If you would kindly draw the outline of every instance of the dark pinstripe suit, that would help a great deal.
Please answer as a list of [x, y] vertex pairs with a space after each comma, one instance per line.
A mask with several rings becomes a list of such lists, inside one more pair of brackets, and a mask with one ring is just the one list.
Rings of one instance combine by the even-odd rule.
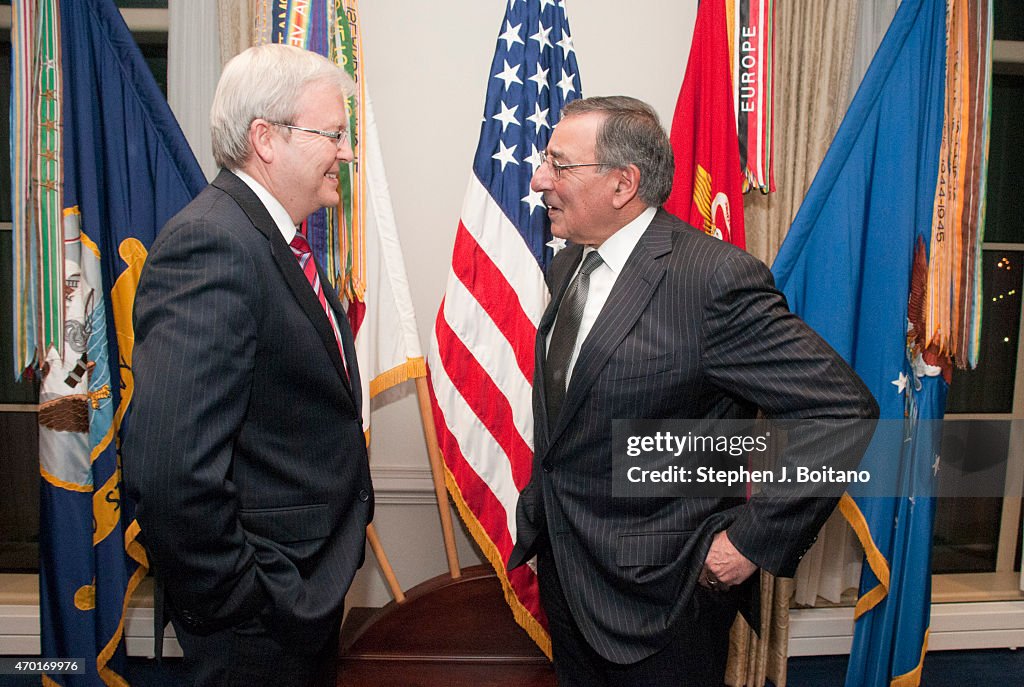
[[235, 174], [225, 171], [161, 231], [144, 266], [135, 304], [134, 397], [124, 448], [124, 474], [129, 493], [138, 503], [138, 520], [157, 575], [163, 582], [177, 622], [197, 635], [259, 622], [280, 643], [313, 654], [340, 622], [344, 597], [364, 554], [364, 533], [373, 511], [373, 496], [361, 423], [359, 383], [351, 333], [336, 294], [326, 285], [327, 297], [337, 313], [352, 383], [348, 383], [331, 325], [283, 236], [256, 195]]
[[748, 558], [774, 574], [791, 575], [836, 501], [812, 498], [794, 509], [793, 504], [754, 499], [745, 505], [709, 498], [612, 498], [611, 420], [626, 418], [751, 418], [759, 407], [773, 418], [848, 418], [877, 416], [877, 406], [865, 386], [835, 352], [787, 309], [764, 264], [727, 243], [708, 237], [660, 210], [624, 266], [580, 353], [558, 418], [546, 418], [543, 373], [545, 341], [583, 248], [575, 245], [557, 254], [548, 273], [553, 298], [538, 328], [534, 385], [535, 453], [532, 479], [521, 495], [517, 511], [518, 537], [508, 567], [518, 567], [549, 542], [570, 611], [591, 648], [613, 663], [635, 663], [658, 651], [688, 616], [690, 600], [714, 532], [728, 528], [730, 541]]

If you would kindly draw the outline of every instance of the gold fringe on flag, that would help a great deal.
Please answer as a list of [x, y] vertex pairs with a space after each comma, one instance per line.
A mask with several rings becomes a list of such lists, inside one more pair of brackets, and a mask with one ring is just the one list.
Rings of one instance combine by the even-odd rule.
[[505, 566], [505, 559], [476, 517], [473, 511], [466, 502], [456, 479], [445, 462], [445, 480], [448, 491], [469, 532], [495, 571], [501, 583], [505, 599], [509, 605], [515, 620], [527, 633], [549, 659], [552, 655], [550, 635], [523, 604], [512, 587]]

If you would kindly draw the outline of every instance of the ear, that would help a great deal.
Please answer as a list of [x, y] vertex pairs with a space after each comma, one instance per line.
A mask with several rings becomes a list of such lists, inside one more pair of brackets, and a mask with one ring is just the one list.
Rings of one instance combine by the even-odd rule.
[[626, 167], [615, 171], [613, 178], [615, 185], [613, 199], [613, 205], [617, 210], [621, 209], [631, 202], [637, 195], [639, 189], [640, 177], [640, 171], [635, 164], [631, 164]]
[[265, 163], [270, 163], [274, 157], [274, 149], [272, 143], [272, 125], [264, 119], [257, 118], [250, 124], [248, 134], [251, 147], [253, 154]]

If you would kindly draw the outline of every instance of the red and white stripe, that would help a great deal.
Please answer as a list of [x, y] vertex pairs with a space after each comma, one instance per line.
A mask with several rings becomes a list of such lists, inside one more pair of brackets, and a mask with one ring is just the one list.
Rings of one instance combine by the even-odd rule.
[[[519, 492], [529, 480], [533, 448], [532, 386], [535, 332], [549, 297], [541, 268], [514, 226], [474, 174], [468, 186], [453, 254], [452, 267], [442, 305], [438, 314], [428, 356], [435, 421], [448, 475], [449, 487], [469, 527], [480, 526], [494, 549], [484, 551], [496, 569], [503, 570], [516, 538], [515, 510]], [[541, 614], [533, 571], [528, 567], [507, 576], [506, 584], [511, 586], [521, 608], [510, 598], [515, 614], [527, 613], [540, 623]]]

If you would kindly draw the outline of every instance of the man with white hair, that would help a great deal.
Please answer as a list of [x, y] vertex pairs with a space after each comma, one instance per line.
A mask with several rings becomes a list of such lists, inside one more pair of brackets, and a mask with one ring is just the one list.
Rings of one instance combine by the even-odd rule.
[[167, 603], [190, 677], [195, 685], [334, 685], [338, 634], [346, 592], [364, 557], [365, 528], [373, 514], [373, 494], [361, 421], [360, 385], [352, 335], [342, 305], [297, 227], [313, 210], [339, 204], [338, 165], [353, 162], [345, 101], [353, 83], [344, 72], [319, 55], [284, 45], [265, 45], [247, 50], [225, 66], [210, 113], [214, 154], [222, 170], [215, 180], [161, 230], [143, 269], [135, 303], [134, 397], [123, 450], [123, 467], [154, 572], [166, 591]]

